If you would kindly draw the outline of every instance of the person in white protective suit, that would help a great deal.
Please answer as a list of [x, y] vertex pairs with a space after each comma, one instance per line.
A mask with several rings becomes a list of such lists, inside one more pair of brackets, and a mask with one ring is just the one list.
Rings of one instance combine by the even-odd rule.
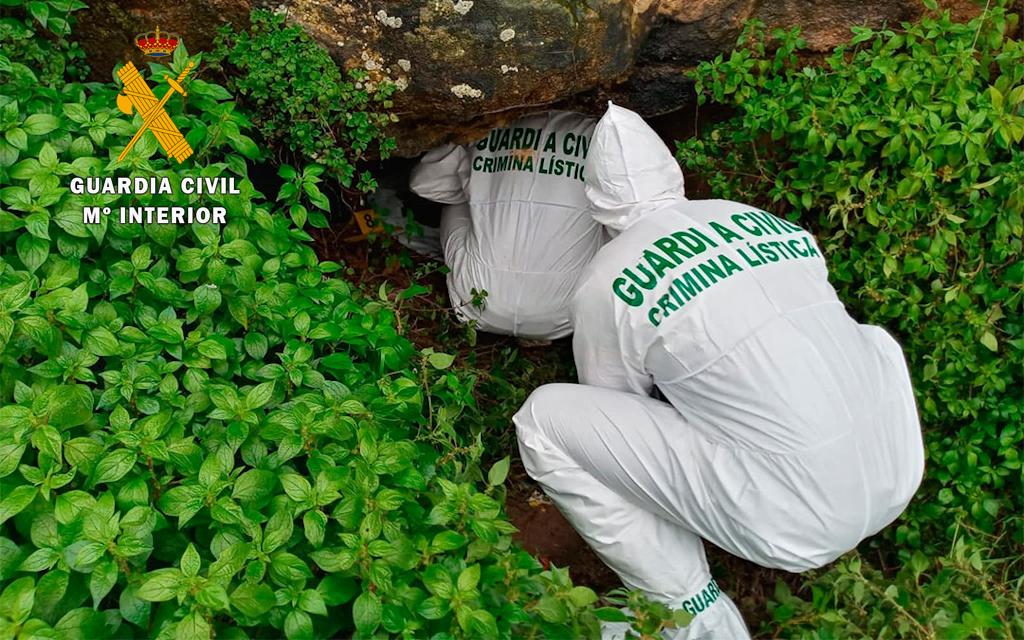
[[[550, 112], [526, 117], [510, 125], [492, 130], [486, 138], [470, 146], [447, 145], [428, 152], [410, 174], [410, 188], [421, 197], [450, 205], [441, 216], [441, 241], [445, 261], [450, 270], [447, 281], [452, 304], [462, 321], [475, 320], [482, 331], [548, 341], [572, 333], [568, 308], [580, 274], [606, 239], [603, 228], [588, 213], [589, 204], [584, 191], [584, 162], [596, 119], [570, 112]], [[473, 304], [473, 290], [488, 292], [482, 309]]]
[[[710, 576], [701, 539], [763, 566], [799, 572], [827, 564], [894, 520], [906, 507], [923, 477], [923, 444], [909, 376], [900, 345], [881, 328], [859, 324], [849, 316], [828, 281], [825, 261], [812, 235], [797, 226], [748, 205], [722, 200], [686, 201], [681, 170], [658, 136], [633, 112], [611, 105], [596, 129], [587, 165], [586, 188], [597, 219], [615, 234], [586, 269], [574, 299], [574, 354], [581, 384], [551, 384], [535, 390], [514, 418], [524, 465], [567, 518], [625, 584], [667, 604], [695, 614], [694, 621], [671, 638], [730, 640], [749, 637], [738, 610]], [[608, 626], [606, 638], [622, 638], [623, 630]], [[656, 386], [668, 402], [649, 397]]]

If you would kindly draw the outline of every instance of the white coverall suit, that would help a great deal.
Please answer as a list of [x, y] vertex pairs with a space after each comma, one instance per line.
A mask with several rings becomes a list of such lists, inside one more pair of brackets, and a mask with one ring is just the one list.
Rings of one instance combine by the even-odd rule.
[[[908, 370], [899, 344], [881, 328], [858, 324], [847, 313], [828, 281], [825, 263], [812, 236], [800, 228], [747, 205], [723, 200], [689, 201], [683, 197], [683, 176], [671, 153], [638, 115], [613, 105], [596, 128], [587, 169], [587, 192], [595, 207], [595, 217], [617, 233], [586, 269], [574, 300], [574, 353], [581, 384], [550, 384], [537, 389], [514, 418], [524, 465], [573, 525], [628, 586], [697, 616], [676, 638], [748, 638], [740, 613], [710, 577], [701, 538], [759, 565], [799, 572], [829, 563], [893, 521], [907, 505], [923, 477], [923, 445]], [[656, 385], [668, 402], [649, 397]]]
[[[588, 214], [589, 203], [584, 191], [583, 166], [596, 120], [574, 112], [551, 112], [525, 117], [510, 125], [492, 130], [489, 136], [469, 146], [448, 145], [429, 151], [411, 173], [410, 188], [423, 198], [451, 205], [442, 213], [441, 240], [445, 261], [450, 270], [447, 280], [452, 305], [463, 321], [474, 319], [481, 330], [533, 339], [555, 339], [572, 333], [569, 306], [580, 274], [606, 239], [603, 227]], [[482, 311], [471, 304], [473, 289], [488, 291]]]

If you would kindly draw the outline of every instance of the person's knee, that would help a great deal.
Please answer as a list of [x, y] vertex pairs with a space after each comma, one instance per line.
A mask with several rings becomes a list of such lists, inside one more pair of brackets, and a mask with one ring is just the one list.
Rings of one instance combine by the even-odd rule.
[[556, 424], [572, 402], [571, 397], [575, 395], [577, 385], [566, 383], [554, 383], [541, 386], [533, 391], [513, 418], [520, 441], [529, 433], [538, 431], [547, 432]]

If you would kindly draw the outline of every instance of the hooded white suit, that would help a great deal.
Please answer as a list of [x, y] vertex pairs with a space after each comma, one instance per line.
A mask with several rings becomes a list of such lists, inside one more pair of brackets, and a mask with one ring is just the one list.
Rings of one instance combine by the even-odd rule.
[[[627, 585], [698, 616], [677, 638], [746, 638], [737, 609], [710, 578], [701, 538], [760, 565], [798, 572], [827, 564], [891, 522], [904, 510], [923, 476], [923, 445], [908, 371], [899, 345], [881, 328], [858, 324], [847, 313], [828, 282], [826, 265], [813, 238], [800, 228], [747, 205], [722, 200], [688, 201], [683, 196], [683, 175], [668, 149], [636, 114], [612, 105], [597, 126], [588, 162], [586, 188], [598, 220], [618, 233], [587, 267], [574, 299], [574, 352], [581, 385], [547, 385], [535, 391], [514, 418], [525, 466], [579, 531]], [[669, 402], [648, 397], [655, 385]]]
[[[429, 151], [411, 173], [410, 188], [423, 198], [451, 205], [442, 213], [441, 242], [449, 274], [447, 280], [452, 305], [463, 320], [475, 319], [480, 330], [542, 340], [558, 338], [573, 332], [568, 310], [579, 276], [605, 240], [603, 228], [588, 213], [589, 203], [584, 192], [583, 167], [596, 119], [574, 113], [550, 112], [531, 116], [492, 131], [488, 137], [469, 147], [448, 145]], [[488, 292], [482, 310], [472, 304], [472, 289]]]

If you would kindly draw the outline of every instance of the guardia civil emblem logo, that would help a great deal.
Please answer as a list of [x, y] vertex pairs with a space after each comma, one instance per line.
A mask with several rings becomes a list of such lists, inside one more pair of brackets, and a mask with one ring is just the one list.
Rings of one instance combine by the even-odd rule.
[[[142, 115], [143, 121], [142, 125], [117, 159], [122, 161], [146, 131], [151, 131], [167, 155], [180, 164], [194, 152], [163, 107], [175, 92], [184, 97], [187, 93], [182, 84], [194, 65], [190, 61], [177, 78], [165, 76], [168, 88], [159, 100], [131, 61], [117, 71], [123, 86], [122, 92], [117, 95], [117, 107], [128, 116], [136, 112]], [[136, 35], [136, 45], [149, 57], [165, 57], [171, 55], [180, 41], [176, 34], [161, 34], [158, 26], [155, 32]]]

